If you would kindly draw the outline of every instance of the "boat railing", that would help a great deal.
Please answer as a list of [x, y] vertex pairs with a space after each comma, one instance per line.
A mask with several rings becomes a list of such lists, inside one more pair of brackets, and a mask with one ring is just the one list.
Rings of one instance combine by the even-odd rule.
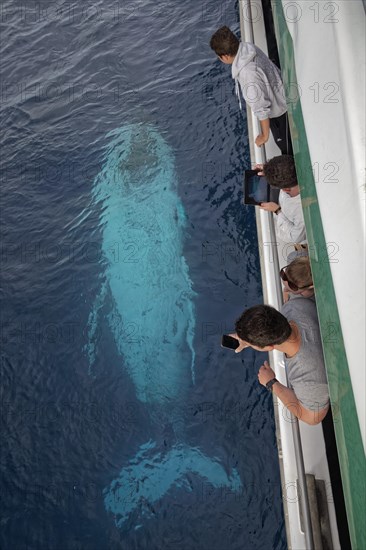
[[[304, 462], [301, 439], [298, 419], [290, 412], [291, 422], [298, 480], [298, 492], [301, 508], [302, 518], [307, 550], [314, 550], [314, 538], [310, 512], [309, 497], [307, 487]], [[269, 227], [270, 241], [272, 245], [272, 258], [274, 271], [279, 274], [280, 268], [278, 253], [278, 249], [276, 245], [277, 241], [273, 217], [273, 213], [267, 212]], [[283, 304], [283, 298], [280, 277], [275, 278], [277, 299], [279, 307]], [[266, 162], [265, 144], [261, 147], [262, 165]], [[257, 127], [258, 133], [260, 133], [260, 128], [258, 120]], [[287, 372], [286, 374], [286, 383], [288, 384]]]
[[[298, 491], [300, 506], [299, 515], [301, 519], [305, 540], [307, 550], [314, 550], [314, 540], [313, 529], [310, 512], [309, 497], [307, 486], [304, 462], [300, 432], [298, 419], [289, 412], [292, 429], [293, 444], [296, 463]], [[275, 300], [279, 308], [283, 303], [283, 298], [281, 282], [279, 277], [280, 267], [278, 252], [276, 233], [274, 223], [273, 214], [269, 212], [262, 212], [268, 219], [269, 241], [271, 245], [271, 262], [273, 263], [271, 271], [277, 274], [273, 282], [275, 286]], [[245, 40], [255, 43], [254, 39], [253, 18], [251, 0], [240, 0], [240, 15], [241, 33], [245, 36]], [[258, 147], [255, 155], [260, 164], [265, 164], [267, 158], [265, 144], [259, 149]], [[257, 131], [257, 135], [261, 133], [260, 124], [258, 118], [252, 117], [252, 123]], [[276, 355], [273, 353], [270, 360], [271, 363]], [[245, 21], [245, 29], [243, 17], [244, 12], [246, 14]], [[287, 373], [286, 375], [286, 382], [288, 386]]]

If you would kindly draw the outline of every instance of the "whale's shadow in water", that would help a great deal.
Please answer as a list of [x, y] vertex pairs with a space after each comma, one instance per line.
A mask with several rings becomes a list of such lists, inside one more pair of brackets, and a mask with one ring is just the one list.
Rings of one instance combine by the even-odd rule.
[[102, 319], [103, 305], [107, 293], [111, 294], [113, 307], [108, 316], [108, 322], [119, 354], [136, 390], [136, 397], [149, 408], [149, 414], [170, 420], [176, 437], [175, 443], [164, 453], [159, 452], [154, 441], [141, 445], [134, 456], [104, 492], [105, 508], [114, 514], [118, 526], [122, 527], [132, 512], [137, 510], [144, 515], [150, 515], [151, 506], [160, 499], [173, 487], [183, 487], [190, 491], [187, 474], [196, 474], [216, 488], [224, 486], [236, 491], [241, 489], [241, 480], [235, 468], [229, 475], [218, 459], [205, 456], [201, 450], [186, 444], [177, 405], [187, 395], [195, 380], [194, 331], [195, 327], [194, 294], [187, 264], [183, 254], [183, 247], [186, 219], [184, 209], [178, 194], [173, 151], [154, 127], [144, 124], [131, 124], [111, 132], [105, 152], [103, 167], [93, 183], [93, 200], [101, 209], [102, 248], [105, 270], [100, 292], [90, 313], [88, 327], [89, 341], [87, 347], [90, 369], [97, 355], [96, 335]]

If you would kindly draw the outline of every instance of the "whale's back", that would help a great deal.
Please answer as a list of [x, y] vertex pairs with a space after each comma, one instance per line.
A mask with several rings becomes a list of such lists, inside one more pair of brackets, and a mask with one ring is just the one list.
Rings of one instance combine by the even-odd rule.
[[173, 153], [165, 141], [155, 129], [148, 126], [132, 125], [112, 134], [112, 140], [106, 151], [105, 163], [95, 182], [94, 195], [101, 203], [101, 218], [103, 238], [102, 248], [106, 266], [106, 278], [110, 289], [114, 307], [109, 319], [119, 353], [123, 356], [126, 367], [135, 384], [139, 399], [144, 401], [164, 402], [175, 399], [182, 386], [190, 377], [190, 370], [193, 366], [193, 337], [194, 325], [193, 292], [187, 264], [183, 255], [183, 245], [185, 218], [183, 206], [177, 193]]

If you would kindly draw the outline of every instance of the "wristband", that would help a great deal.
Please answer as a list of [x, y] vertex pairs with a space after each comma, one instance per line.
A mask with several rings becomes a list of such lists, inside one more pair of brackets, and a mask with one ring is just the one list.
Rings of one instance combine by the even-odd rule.
[[266, 386], [267, 390], [272, 391], [272, 386], [277, 382], [279, 381], [275, 378], [274, 378], [270, 380], [266, 383]]
[[281, 207], [279, 206], [274, 213], [277, 215], [279, 215], [277, 214], [281, 211]]

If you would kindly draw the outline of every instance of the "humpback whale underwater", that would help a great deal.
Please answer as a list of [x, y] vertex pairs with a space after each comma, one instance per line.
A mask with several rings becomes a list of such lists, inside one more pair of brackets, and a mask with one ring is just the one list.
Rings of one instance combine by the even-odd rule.
[[[234, 468], [229, 474], [217, 458], [207, 457], [198, 447], [190, 447], [179, 424], [177, 404], [189, 399], [189, 389], [195, 381], [194, 331], [195, 327], [194, 296], [187, 263], [183, 254], [183, 247], [186, 216], [178, 193], [173, 151], [156, 129], [150, 124], [129, 124], [109, 133], [102, 167], [93, 184], [93, 202], [100, 206], [104, 274], [101, 288], [89, 317], [87, 352], [91, 369], [98, 352], [95, 341], [99, 323], [108, 323], [124, 368], [133, 382], [138, 400], [145, 405], [151, 418], [159, 418], [161, 423], [170, 423], [174, 436], [172, 444], [162, 450], [153, 439], [141, 445], [127, 464], [121, 466], [120, 474], [104, 491], [104, 503], [106, 510], [114, 515], [117, 526], [122, 528], [135, 511], [140, 518], [152, 516], [151, 506], [162, 498], [170, 489], [180, 487], [191, 490], [187, 474], [192, 473], [216, 488], [225, 487], [232, 491], [239, 491], [241, 487], [240, 476]], [[112, 307], [106, 321], [102, 318], [102, 305], [107, 294], [111, 297]]]

